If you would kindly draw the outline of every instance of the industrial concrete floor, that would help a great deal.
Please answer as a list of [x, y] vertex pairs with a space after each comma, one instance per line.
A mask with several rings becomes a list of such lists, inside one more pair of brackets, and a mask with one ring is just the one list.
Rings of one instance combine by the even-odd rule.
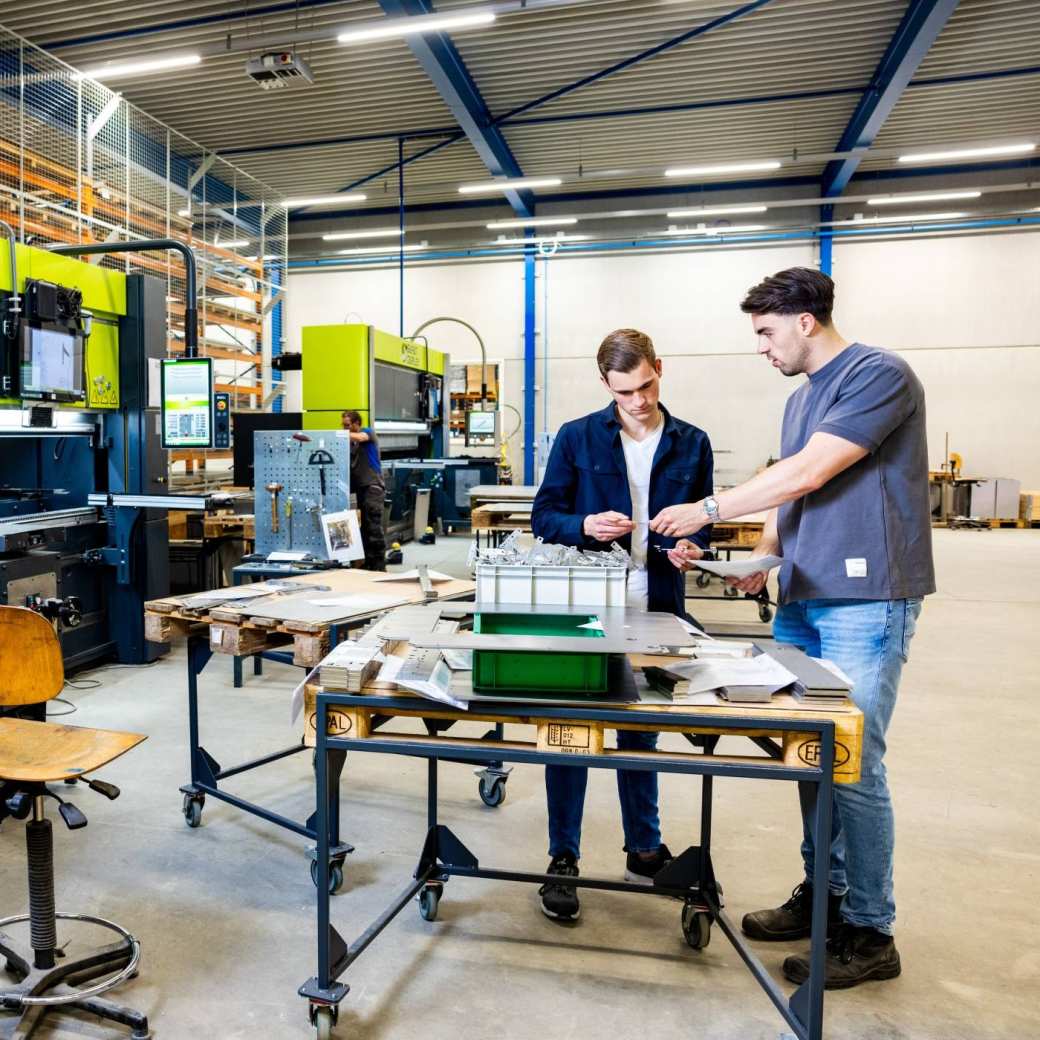
[[[940, 591], [926, 603], [890, 736], [889, 770], [897, 811], [897, 937], [905, 971], [900, 979], [827, 996], [827, 1036], [836, 1040], [1008, 1040], [1037, 1036], [1040, 1004], [1040, 830], [1036, 700], [1040, 684], [1040, 531], [948, 532], [935, 532]], [[149, 741], [101, 773], [124, 790], [117, 803], [83, 790], [73, 795], [91, 824], [75, 834], [56, 826], [59, 908], [108, 916], [133, 929], [144, 945], [141, 976], [114, 995], [149, 1012], [157, 1039], [305, 1038], [312, 1035], [297, 987], [315, 971], [314, 894], [301, 839], [210, 799], [199, 830], [185, 827], [178, 788], [187, 779], [185, 657], [181, 648], [147, 668], [110, 667], [75, 677], [99, 679], [101, 687], [65, 691], [78, 710], [67, 722], [146, 732]], [[407, 908], [347, 974], [351, 987], [335, 1036], [364, 1040], [423, 1036], [427, 1040], [674, 1037], [743, 1040], [780, 1037], [783, 1023], [719, 931], [703, 953], [688, 949], [681, 938], [677, 902], [586, 891], [580, 925], [561, 928], [539, 913], [533, 887], [456, 879], [448, 884], [436, 924]], [[348, 860], [346, 892], [333, 900], [334, 923], [347, 940], [358, 934], [411, 874], [425, 826], [424, 762], [354, 753], [344, 773], [344, 834], [358, 849]], [[782, 900], [800, 879], [796, 798], [790, 786], [742, 780], [716, 783], [715, 862], [732, 918]], [[442, 817], [488, 865], [544, 870], [546, 837], [542, 771], [519, 766], [509, 781], [506, 805], [491, 811], [479, 803], [471, 768], [447, 764], [441, 767]], [[300, 672], [278, 664], [234, 692], [229, 659], [216, 656], [202, 676], [203, 743], [225, 765], [292, 743], [288, 695]], [[593, 771], [587, 803], [583, 871], [616, 878], [624, 868], [614, 776]], [[312, 811], [311, 756], [303, 754], [229, 781], [229, 789], [299, 819]], [[695, 840], [698, 807], [695, 778], [663, 777], [661, 800], [666, 839], [674, 849]], [[26, 900], [23, 827], [8, 821], [0, 831], [0, 916], [22, 912]], [[127, 1033], [91, 1019], [51, 1016], [37, 1037], [125, 1038]], [[435, 547], [406, 547], [407, 566], [421, 560], [461, 574], [466, 541], [441, 539]], [[752, 612], [746, 604], [696, 604], [700, 617]], [[758, 948], [773, 974], [795, 945]]]

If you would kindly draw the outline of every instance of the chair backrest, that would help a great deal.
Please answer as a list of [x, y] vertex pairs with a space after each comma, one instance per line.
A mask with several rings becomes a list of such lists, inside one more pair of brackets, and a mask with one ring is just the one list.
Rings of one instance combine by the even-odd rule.
[[38, 613], [23, 607], [0, 606], [0, 706], [14, 706], [42, 702], [58, 696], [64, 685], [63, 660], [59, 641], [50, 622]]

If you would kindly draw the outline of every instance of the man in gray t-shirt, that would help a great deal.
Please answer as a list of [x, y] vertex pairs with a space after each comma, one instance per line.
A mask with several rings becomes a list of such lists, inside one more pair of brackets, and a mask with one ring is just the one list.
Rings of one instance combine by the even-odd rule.
[[[905, 360], [887, 351], [844, 340], [832, 322], [834, 286], [829, 277], [815, 270], [796, 268], [781, 272], [751, 289], [741, 306], [751, 316], [761, 353], [785, 375], [809, 377], [788, 400], [783, 421], [781, 460], [742, 485], [693, 504], [668, 507], [651, 520], [650, 530], [669, 536], [691, 535], [707, 524], [770, 509], [764, 533], [753, 555], [783, 554], [774, 638], [836, 663], [853, 680], [852, 698], [865, 716], [859, 782], [835, 785], [830, 838], [815, 833], [815, 786], [801, 785], [805, 879], [782, 906], [745, 915], [742, 930], [754, 940], [788, 941], [809, 936], [815, 884], [817, 908], [827, 907], [830, 937], [826, 961], [826, 987], [841, 988], [900, 975], [901, 963], [892, 935], [895, 916], [893, 880], [894, 819], [883, 760], [886, 735], [923, 597], [936, 590], [932, 559], [924, 391]], [[786, 977], [801, 984], [809, 975], [808, 957], [790, 955], [782, 965]], [[765, 573], [732, 583], [753, 595], [765, 586]], [[828, 877], [815, 878], [819, 845], [821, 871], [830, 848]]]

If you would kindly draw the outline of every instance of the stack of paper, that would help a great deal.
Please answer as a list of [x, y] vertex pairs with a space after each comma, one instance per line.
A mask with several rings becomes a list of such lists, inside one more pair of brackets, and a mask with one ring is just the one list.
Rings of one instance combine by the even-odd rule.
[[379, 670], [384, 658], [378, 645], [367, 645], [347, 640], [340, 643], [324, 658], [319, 667], [320, 683], [325, 689], [359, 693], [376, 674]]

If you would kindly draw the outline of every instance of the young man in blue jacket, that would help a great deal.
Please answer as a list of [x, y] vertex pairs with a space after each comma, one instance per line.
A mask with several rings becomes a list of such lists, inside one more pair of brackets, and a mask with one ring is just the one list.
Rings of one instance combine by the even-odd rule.
[[[703, 528], [689, 541], [660, 536], [649, 531], [649, 520], [669, 505], [696, 502], [713, 494], [713, 459], [709, 439], [701, 429], [673, 417], [659, 402], [662, 365], [648, 336], [630, 328], [608, 334], [596, 354], [601, 380], [613, 399], [606, 408], [561, 426], [532, 510], [532, 530], [546, 542], [604, 551], [617, 540], [633, 557], [627, 585], [627, 606], [644, 611], [666, 611], [684, 617], [684, 571], [710, 544], [710, 528]], [[653, 772], [619, 771], [617, 777], [627, 858], [625, 878], [647, 885], [671, 857], [659, 829], [657, 777]], [[549, 765], [546, 769], [550, 863], [547, 874], [577, 877], [587, 768]], [[576, 921], [581, 908], [575, 887], [550, 883], [540, 889], [543, 913], [556, 920]], [[618, 731], [619, 750], [650, 750], [656, 746], [657, 733]]]

